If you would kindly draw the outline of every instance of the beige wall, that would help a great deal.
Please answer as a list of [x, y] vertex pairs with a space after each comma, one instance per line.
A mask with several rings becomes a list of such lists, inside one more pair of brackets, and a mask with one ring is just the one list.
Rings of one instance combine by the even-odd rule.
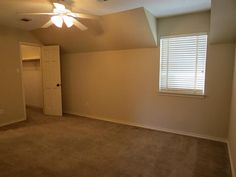
[[20, 51], [19, 42], [32, 42], [37, 43], [38, 41], [32, 36], [29, 33], [5, 27], [0, 27], [0, 84], [0, 126], [23, 120], [25, 119], [23, 96], [21, 73], [21, 68]]
[[216, 43], [235, 42], [236, 40], [236, 0], [212, 0], [211, 6], [211, 33], [210, 38], [212, 43]]
[[66, 54], [62, 56], [63, 106], [65, 112], [118, 122], [146, 127], [156, 129], [173, 130], [179, 132], [184, 132], [203, 135], [211, 137], [226, 138], [227, 134], [229, 112], [231, 92], [231, 87], [234, 57], [234, 44], [223, 44], [209, 46], [207, 70], [207, 85], [206, 89], [207, 97], [206, 99], [183, 97], [165, 96], [157, 94], [158, 82], [158, 75], [159, 69], [158, 65], [159, 59], [159, 49], [145, 49], [114, 51], [70, 54]]
[[43, 99], [42, 80], [42, 74], [40, 64], [40, 60], [37, 60], [33, 61], [24, 61], [23, 64], [23, 77], [24, 89], [26, 101], [26, 105], [40, 108], [43, 108]]
[[[234, 67], [234, 71], [233, 86], [232, 98], [231, 107], [231, 112], [229, 128], [229, 143], [231, 152], [231, 156], [233, 161], [234, 167], [234, 172], [236, 172], [236, 63], [235, 61]], [[236, 62], [236, 45], [235, 47], [235, 60]]]
[[158, 38], [159, 40], [161, 36], [176, 35], [186, 34], [190, 34], [202, 32], [209, 32], [210, 30], [210, 11], [205, 11], [207, 12], [194, 13], [192, 14], [182, 15], [171, 17], [162, 18], [157, 20], [157, 28], [158, 34]]

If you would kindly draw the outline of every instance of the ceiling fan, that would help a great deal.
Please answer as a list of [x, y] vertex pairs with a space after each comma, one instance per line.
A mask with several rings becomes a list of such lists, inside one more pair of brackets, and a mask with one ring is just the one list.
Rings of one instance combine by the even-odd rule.
[[68, 9], [63, 4], [58, 2], [54, 2], [53, 4], [54, 8], [52, 13], [21, 13], [21, 15], [46, 15], [51, 16], [51, 19], [45, 24], [40, 28], [47, 28], [54, 24], [56, 27], [61, 28], [62, 28], [64, 22], [68, 29], [69, 28], [73, 26], [73, 25], [83, 31], [87, 30], [88, 28], [76, 19], [82, 18], [91, 19], [96, 19], [99, 17], [97, 16], [80, 13], [75, 13]]

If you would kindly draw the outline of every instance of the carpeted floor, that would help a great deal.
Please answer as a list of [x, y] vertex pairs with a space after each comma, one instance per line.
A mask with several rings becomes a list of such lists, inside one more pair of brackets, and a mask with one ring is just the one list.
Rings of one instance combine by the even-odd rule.
[[222, 143], [155, 131], [90, 119], [71, 116], [67, 115], [62, 118], [43, 116], [38, 110], [30, 109], [28, 112], [28, 121], [13, 126], [5, 127], [0, 129], [0, 177], [231, 177], [230, 168], [226, 145]]

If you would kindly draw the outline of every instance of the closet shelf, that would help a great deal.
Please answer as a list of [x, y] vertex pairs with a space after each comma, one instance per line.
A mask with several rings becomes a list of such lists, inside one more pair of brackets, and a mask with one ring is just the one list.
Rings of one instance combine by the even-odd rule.
[[32, 57], [28, 58], [24, 58], [21, 60], [25, 61], [29, 61], [40, 60], [40, 58], [38, 57]]

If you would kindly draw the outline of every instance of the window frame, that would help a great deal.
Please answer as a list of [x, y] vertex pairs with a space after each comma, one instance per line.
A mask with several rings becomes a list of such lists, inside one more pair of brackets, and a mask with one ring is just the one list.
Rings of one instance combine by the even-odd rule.
[[[174, 35], [166, 35], [160, 36], [159, 42], [159, 52], [160, 56], [159, 58], [158, 79], [158, 93], [159, 95], [168, 96], [187, 97], [200, 98], [206, 98], [207, 96], [207, 70], [208, 58], [209, 40], [209, 33], [207, 32], [203, 32], [199, 33], [193, 33]], [[161, 83], [160, 85], [161, 79], [161, 67], [162, 51], [161, 40], [164, 39], [168, 38], [187, 37], [196, 36], [196, 35], [200, 36], [201, 35], [207, 35], [207, 41], [206, 45], [207, 45], [206, 53], [205, 72], [205, 79], [204, 88], [204, 92], [203, 94], [195, 92], [191, 89], [181, 89], [161, 90]]]

